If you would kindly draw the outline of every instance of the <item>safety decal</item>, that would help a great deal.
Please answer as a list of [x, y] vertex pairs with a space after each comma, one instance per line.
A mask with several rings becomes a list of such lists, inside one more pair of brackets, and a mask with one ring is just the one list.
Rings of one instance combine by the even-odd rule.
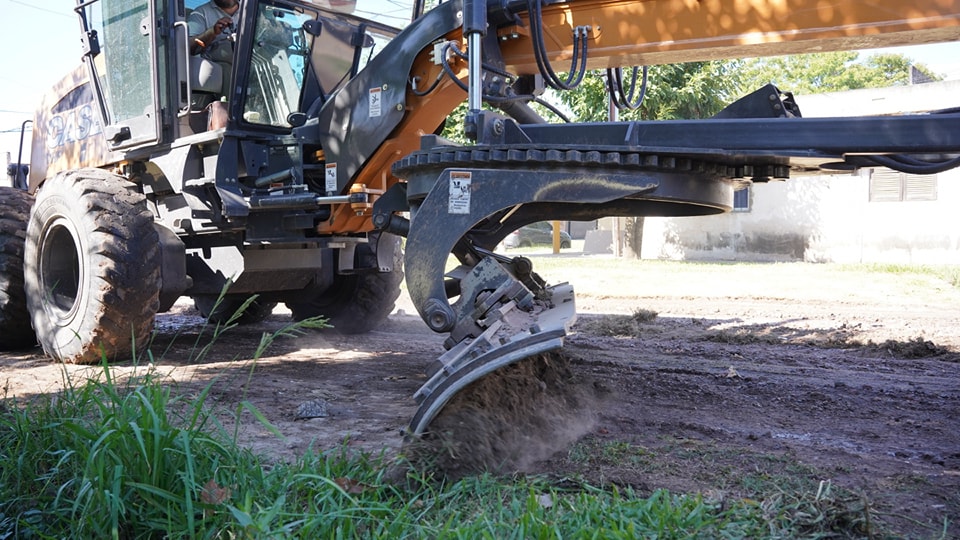
[[448, 214], [469, 214], [471, 203], [471, 191], [472, 173], [468, 171], [451, 171], [449, 181], [449, 195]]
[[325, 167], [325, 191], [329, 193], [334, 193], [338, 191], [337, 184], [337, 164], [335, 163], [327, 163]]
[[382, 87], [376, 87], [369, 90], [369, 117], [372, 118], [381, 116], [382, 104]]

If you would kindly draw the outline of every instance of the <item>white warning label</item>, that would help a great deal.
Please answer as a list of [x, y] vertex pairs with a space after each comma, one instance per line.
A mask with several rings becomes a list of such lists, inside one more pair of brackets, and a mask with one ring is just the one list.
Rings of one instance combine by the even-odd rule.
[[369, 89], [369, 117], [380, 117], [382, 108], [382, 88], [376, 87]]
[[449, 181], [449, 195], [448, 214], [470, 214], [471, 192], [472, 173], [467, 171], [451, 171]]
[[337, 163], [328, 163], [325, 167], [325, 191], [329, 193], [333, 192], [334, 193], [338, 191], [337, 186]]

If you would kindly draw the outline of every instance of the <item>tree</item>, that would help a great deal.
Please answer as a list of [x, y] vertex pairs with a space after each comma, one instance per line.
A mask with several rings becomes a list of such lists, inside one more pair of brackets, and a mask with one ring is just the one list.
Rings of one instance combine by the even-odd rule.
[[[650, 66], [646, 97], [638, 111], [620, 111], [623, 120], [654, 120], [707, 118], [718, 112], [729, 103], [771, 82], [783, 90], [802, 94], [909, 85], [911, 65], [936, 80], [943, 79], [927, 68], [900, 54], [875, 54], [862, 59], [858, 52], [841, 51], [741, 60], [700, 62], [683, 64]], [[587, 74], [580, 87], [573, 91], [559, 93], [559, 100], [574, 113], [575, 121], [602, 121], [607, 119], [607, 93], [604, 75], [598, 71]], [[625, 84], [629, 84], [630, 70], [624, 67]]]
[[821, 53], [750, 59], [744, 62], [739, 74], [742, 87], [746, 92], [772, 82], [783, 90], [799, 94], [808, 94], [905, 85], [909, 84], [911, 65], [935, 80], [943, 79], [925, 66], [913, 63], [911, 59], [901, 54], [875, 54], [862, 59], [858, 52], [850, 51], [839, 52]]
[[[739, 61], [712, 61], [682, 64], [650, 66], [646, 94], [640, 108], [635, 111], [622, 111], [620, 117], [625, 120], [680, 119], [706, 118], [720, 111], [727, 103], [735, 98], [735, 93], [739, 88], [733, 75], [738, 67]], [[605, 121], [608, 115], [607, 96], [605, 76], [598, 72], [590, 72], [575, 91], [560, 93], [559, 98], [574, 114], [576, 121]], [[631, 71], [624, 67], [624, 84], [629, 86]], [[637, 86], [641, 82], [638, 76]]]

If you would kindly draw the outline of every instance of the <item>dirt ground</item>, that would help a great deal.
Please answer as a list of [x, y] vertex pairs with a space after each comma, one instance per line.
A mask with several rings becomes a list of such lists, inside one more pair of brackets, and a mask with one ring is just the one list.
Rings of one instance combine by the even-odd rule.
[[[573, 259], [542, 257], [548, 282], [569, 281], [575, 286], [580, 318], [563, 351], [563, 377], [592, 389], [568, 418], [562, 404], [545, 405], [543, 411], [566, 436], [529, 446], [530, 458], [516, 462], [527, 472], [582, 479], [597, 485], [630, 486], [644, 493], [660, 488], [697, 493], [719, 500], [750, 497], [753, 483], [800, 477], [851, 492], [895, 533], [918, 538], [940, 538], [947, 519], [947, 538], [960, 535], [960, 290], [931, 275], [871, 272], [832, 265], [701, 265], [638, 262], [629, 267], [598, 258], [595, 267]], [[280, 338], [255, 363], [251, 358], [264, 332], [274, 332], [290, 321], [281, 308], [264, 323], [230, 330], [204, 353], [203, 322], [187, 301], [159, 317], [153, 352], [156, 371], [188, 395], [212, 383], [211, 403], [220, 408], [227, 429], [239, 403], [249, 401], [284, 435], [279, 439], [246, 411], [240, 413], [242, 442], [277, 459], [288, 459], [307, 450], [347, 446], [394, 454], [401, 445], [400, 431], [414, 412], [413, 392], [425, 381], [427, 365], [442, 351], [442, 337], [429, 332], [404, 294], [386, 326], [362, 337], [312, 331], [296, 339]], [[100, 368], [51, 365], [37, 351], [0, 355], [0, 384], [9, 396], [25, 397], [56, 390], [66, 376], [75, 381], [99, 374]], [[143, 371], [145, 367], [119, 366], [118, 372]]]

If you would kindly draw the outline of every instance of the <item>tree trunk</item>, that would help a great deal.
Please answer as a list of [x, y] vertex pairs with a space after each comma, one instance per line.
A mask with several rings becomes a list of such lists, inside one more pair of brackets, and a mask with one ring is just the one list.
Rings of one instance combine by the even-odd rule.
[[644, 222], [644, 216], [627, 218], [625, 227], [626, 245], [623, 256], [639, 259], [641, 256], [642, 241]]

